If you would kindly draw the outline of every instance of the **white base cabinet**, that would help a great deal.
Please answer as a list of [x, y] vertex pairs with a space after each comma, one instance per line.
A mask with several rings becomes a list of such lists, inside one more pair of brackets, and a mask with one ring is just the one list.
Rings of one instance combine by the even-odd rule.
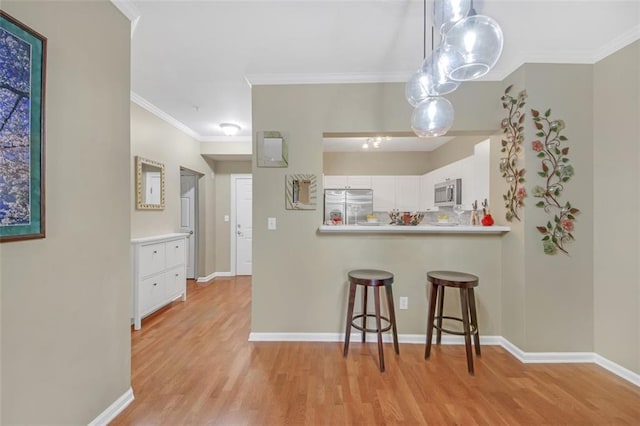
[[132, 318], [135, 330], [140, 330], [142, 317], [143, 318], [179, 297], [186, 302], [186, 239], [189, 234], [183, 233], [170, 234], [136, 239], [132, 239], [132, 251], [133, 259]]

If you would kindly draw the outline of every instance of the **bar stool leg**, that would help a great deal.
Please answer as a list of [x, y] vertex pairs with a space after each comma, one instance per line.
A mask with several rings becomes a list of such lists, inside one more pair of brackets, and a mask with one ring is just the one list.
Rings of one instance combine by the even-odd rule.
[[462, 316], [464, 331], [465, 345], [467, 361], [468, 369], [469, 374], [474, 375], [473, 357], [472, 353], [471, 342], [469, 316], [469, 301], [468, 290], [465, 288], [461, 288], [460, 293]]
[[474, 344], [477, 357], [481, 355], [480, 341], [479, 336], [479, 332], [478, 328], [476, 306], [474, 292], [474, 288], [469, 288], [469, 303], [471, 322], [473, 326], [475, 331], [474, 336]]
[[380, 300], [380, 296], [379, 287], [375, 287], [374, 291], [375, 301], [375, 313], [377, 330], [378, 344], [378, 348], [380, 367], [380, 371], [383, 372], [385, 371], [384, 357], [382, 339], [382, 326], [381, 321]]
[[362, 307], [363, 314], [362, 321], [362, 343], [366, 343], [366, 331], [365, 331], [367, 327], [367, 311], [368, 291], [368, 287], [364, 286], [363, 290]]
[[445, 292], [444, 286], [438, 284], [437, 288], [438, 310], [437, 317], [437, 321], [436, 344], [440, 344], [441, 342], [443, 314], [443, 309]]
[[343, 356], [347, 357], [349, 346], [350, 337], [352, 325], [353, 319], [352, 321], [354, 305], [356, 289], [356, 285], [354, 282], [350, 282], [349, 298], [347, 310], [346, 326], [345, 337]]
[[399, 349], [397, 332], [394, 303], [392, 289], [391, 285], [386, 285], [385, 288], [389, 314], [389, 316], [391, 323], [393, 336], [394, 346], [395, 353], [399, 355]]
[[434, 283], [429, 282], [429, 306], [427, 322], [427, 326], [426, 335], [425, 359], [428, 359], [430, 356], [431, 345], [434, 325], [434, 320], [436, 307], [437, 289]]

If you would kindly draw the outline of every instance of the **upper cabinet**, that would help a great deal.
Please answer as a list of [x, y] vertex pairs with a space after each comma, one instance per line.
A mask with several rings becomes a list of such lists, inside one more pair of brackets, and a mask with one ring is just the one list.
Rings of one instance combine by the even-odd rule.
[[395, 208], [395, 176], [372, 176], [373, 202], [373, 207], [374, 211], [389, 211]]
[[372, 187], [371, 176], [342, 176], [324, 175], [324, 189], [371, 189]]
[[401, 211], [409, 211], [411, 212], [419, 210], [419, 184], [420, 176], [395, 176], [395, 208]]

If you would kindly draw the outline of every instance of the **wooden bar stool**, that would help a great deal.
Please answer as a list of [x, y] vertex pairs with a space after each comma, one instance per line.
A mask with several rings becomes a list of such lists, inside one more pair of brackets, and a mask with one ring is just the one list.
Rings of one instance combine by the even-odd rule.
[[[429, 309], [427, 323], [427, 332], [425, 354], [425, 359], [429, 359], [432, 341], [433, 327], [437, 330], [436, 344], [440, 344], [442, 331], [450, 334], [461, 335], [465, 336], [465, 343], [468, 371], [473, 376], [474, 371], [471, 341], [471, 335], [474, 335], [474, 345], [477, 356], [481, 355], [474, 291], [474, 287], [478, 286], [479, 279], [476, 275], [452, 271], [432, 271], [427, 273], [429, 289]], [[444, 292], [445, 287], [458, 288], [460, 292], [462, 318], [443, 316]], [[464, 332], [449, 330], [442, 327], [442, 319], [447, 319], [462, 322]], [[437, 301], [437, 315], [435, 315], [436, 307]]]
[[[392, 273], [382, 270], [363, 269], [350, 271], [348, 274], [350, 285], [346, 325], [344, 348], [344, 357], [347, 357], [352, 326], [362, 332], [362, 342], [366, 342], [366, 332], [373, 332], [377, 333], [378, 341], [378, 349], [380, 369], [381, 373], [385, 371], [382, 337], [382, 333], [392, 329], [395, 354], [399, 354], [399, 350], [392, 287], [394, 277]], [[357, 286], [363, 286], [363, 296], [362, 300], [363, 310], [363, 314], [353, 315], [355, 297]], [[381, 315], [379, 290], [381, 286], [385, 286], [389, 317], [388, 318]], [[375, 311], [373, 314], [367, 312], [367, 291], [370, 286], [374, 289]], [[376, 328], [367, 328], [367, 317], [375, 317], [376, 323]], [[357, 325], [356, 320], [362, 317], [362, 325]], [[389, 325], [382, 327], [383, 320]]]

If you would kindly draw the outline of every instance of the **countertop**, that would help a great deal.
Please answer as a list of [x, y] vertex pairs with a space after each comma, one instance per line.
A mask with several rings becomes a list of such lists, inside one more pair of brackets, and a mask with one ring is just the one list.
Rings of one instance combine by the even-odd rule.
[[481, 226], [459, 225], [438, 225], [422, 224], [414, 226], [406, 225], [391, 225], [385, 224], [363, 225], [320, 225], [318, 229], [318, 233], [335, 234], [502, 234], [510, 231], [510, 226]]

